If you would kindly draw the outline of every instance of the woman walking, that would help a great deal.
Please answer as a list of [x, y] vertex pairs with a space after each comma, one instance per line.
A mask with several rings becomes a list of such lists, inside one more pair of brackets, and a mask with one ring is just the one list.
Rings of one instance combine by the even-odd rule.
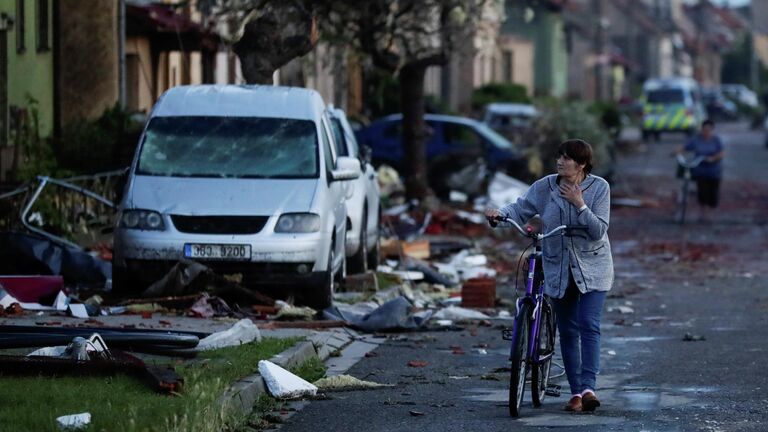
[[489, 220], [501, 216], [507, 216], [522, 224], [538, 214], [541, 218], [544, 233], [562, 225], [584, 225], [586, 230], [574, 230], [570, 236], [556, 236], [545, 239], [543, 245], [544, 293], [552, 299], [560, 333], [561, 352], [572, 395], [564, 409], [568, 411], [594, 411], [600, 404], [596, 391], [596, 376], [599, 370], [600, 340], [600, 322], [605, 298], [613, 283], [613, 263], [607, 234], [610, 215], [610, 187], [603, 178], [590, 174], [592, 167], [592, 149], [588, 143], [579, 139], [571, 139], [560, 144], [557, 162], [557, 174], [548, 175], [534, 183], [522, 198], [499, 209], [487, 209], [486, 216]]

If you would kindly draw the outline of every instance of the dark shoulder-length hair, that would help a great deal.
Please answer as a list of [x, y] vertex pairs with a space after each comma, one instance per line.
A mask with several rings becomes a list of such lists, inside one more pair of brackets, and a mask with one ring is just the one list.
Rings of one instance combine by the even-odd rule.
[[561, 143], [558, 149], [558, 155], [564, 155], [575, 161], [576, 163], [585, 165], [584, 170], [584, 174], [589, 174], [593, 167], [593, 153], [591, 145], [582, 139], [570, 139]]

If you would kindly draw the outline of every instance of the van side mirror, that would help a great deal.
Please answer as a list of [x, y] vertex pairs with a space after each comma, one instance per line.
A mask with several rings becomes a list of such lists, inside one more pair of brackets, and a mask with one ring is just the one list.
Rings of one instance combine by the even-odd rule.
[[337, 160], [337, 168], [331, 172], [331, 180], [335, 181], [352, 180], [357, 179], [362, 174], [361, 165], [359, 160], [351, 157], [339, 157]]

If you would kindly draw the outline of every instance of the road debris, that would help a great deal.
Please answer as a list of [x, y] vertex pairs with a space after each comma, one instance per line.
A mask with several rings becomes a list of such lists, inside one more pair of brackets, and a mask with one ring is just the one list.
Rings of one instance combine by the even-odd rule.
[[313, 383], [319, 390], [336, 391], [346, 391], [372, 389], [384, 387], [392, 387], [395, 385], [387, 384], [382, 384], [374, 382], [361, 380], [349, 375], [336, 375], [329, 377], [321, 378]]
[[97, 333], [93, 333], [86, 339], [80, 336], [70, 337], [71, 341], [63, 350], [55, 348], [38, 352], [45, 355], [14, 356], [10, 355], [0, 355], [0, 374], [7, 375], [57, 376], [68, 375], [82, 376], [130, 374], [147, 380], [154, 390], [164, 393], [177, 394], [182, 390], [183, 380], [172, 368], [145, 364], [141, 359], [124, 352], [107, 348], [103, 338]]
[[62, 430], [75, 430], [87, 428], [91, 422], [91, 414], [87, 412], [83, 413], [61, 416], [56, 418], [57, 426]]
[[628, 306], [621, 305], [617, 306], [614, 306], [606, 308], [608, 312], [618, 312], [622, 314], [632, 314], [634, 313], [634, 309]]
[[345, 321], [354, 328], [367, 332], [388, 331], [411, 329], [417, 329], [425, 326], [433, 311], [417, 311], [409, 300], [403, 296], [399, 296], [381, 305], [374, 302], [368, 302], [351, 305], [337, 304], [325, 310], [323, 315], [328, 319]]
[[237, 346], [255, 341], [257, 342], [261, 341], [262, 337], [258, 327], [249, 319], [242, 319], [231, 327], [224, 331], [214, 333], [200, 340], [196, 349], [202, 351], [231, 346]]
[[259, 372], [263, 378], [271, 395], [278, 399], [292, 399], [299, 398], [303, 396], [313, 396], [317, 394], [318, 387], [277, 365], [267, 360], [261, 360], [258, 364], [258, 368]]
[[408, 368], [409, 367], [416, 368], [420, 368], [428, 366], [428, 362], [424, 361], [412, 360], [407, 363]]
[[462, 301], [460, 306], [465, 307], [490, 308], [495, 306], [496, 296], [496, 279], [487, 278], [473, 278], [468, 280], [463, 284], [461, 294]]
[[431, 319], [438, 320], [449, 320], [453, 321], [476, 320], [484, 320], [490, 318], [489, 316], [481, 312], [456, 306], [450, 306], [435, 312]]
[[685, 341], [706, 341], [706, 337], [705, 337], [701, 335], [695, 335], [690, 333], [686, 333], [683, 338], [682, 340]]

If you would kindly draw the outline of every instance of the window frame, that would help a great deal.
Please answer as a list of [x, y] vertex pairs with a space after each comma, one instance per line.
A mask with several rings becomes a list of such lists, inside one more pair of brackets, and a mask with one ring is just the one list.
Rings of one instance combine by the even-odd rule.
[[46, 52], [51, 50], [50, 37], [50, 21], [51, 17], [49, 0], [37, 0], [36, 5], [36, 24], [37, 52]]
[[25, 0], [16, 0], [16, 20], [15, 24], [16, 30], [16, 50], [18, 54], [22, 54], [26, 52], [25, 27], [26, 12], [25, 5]]

